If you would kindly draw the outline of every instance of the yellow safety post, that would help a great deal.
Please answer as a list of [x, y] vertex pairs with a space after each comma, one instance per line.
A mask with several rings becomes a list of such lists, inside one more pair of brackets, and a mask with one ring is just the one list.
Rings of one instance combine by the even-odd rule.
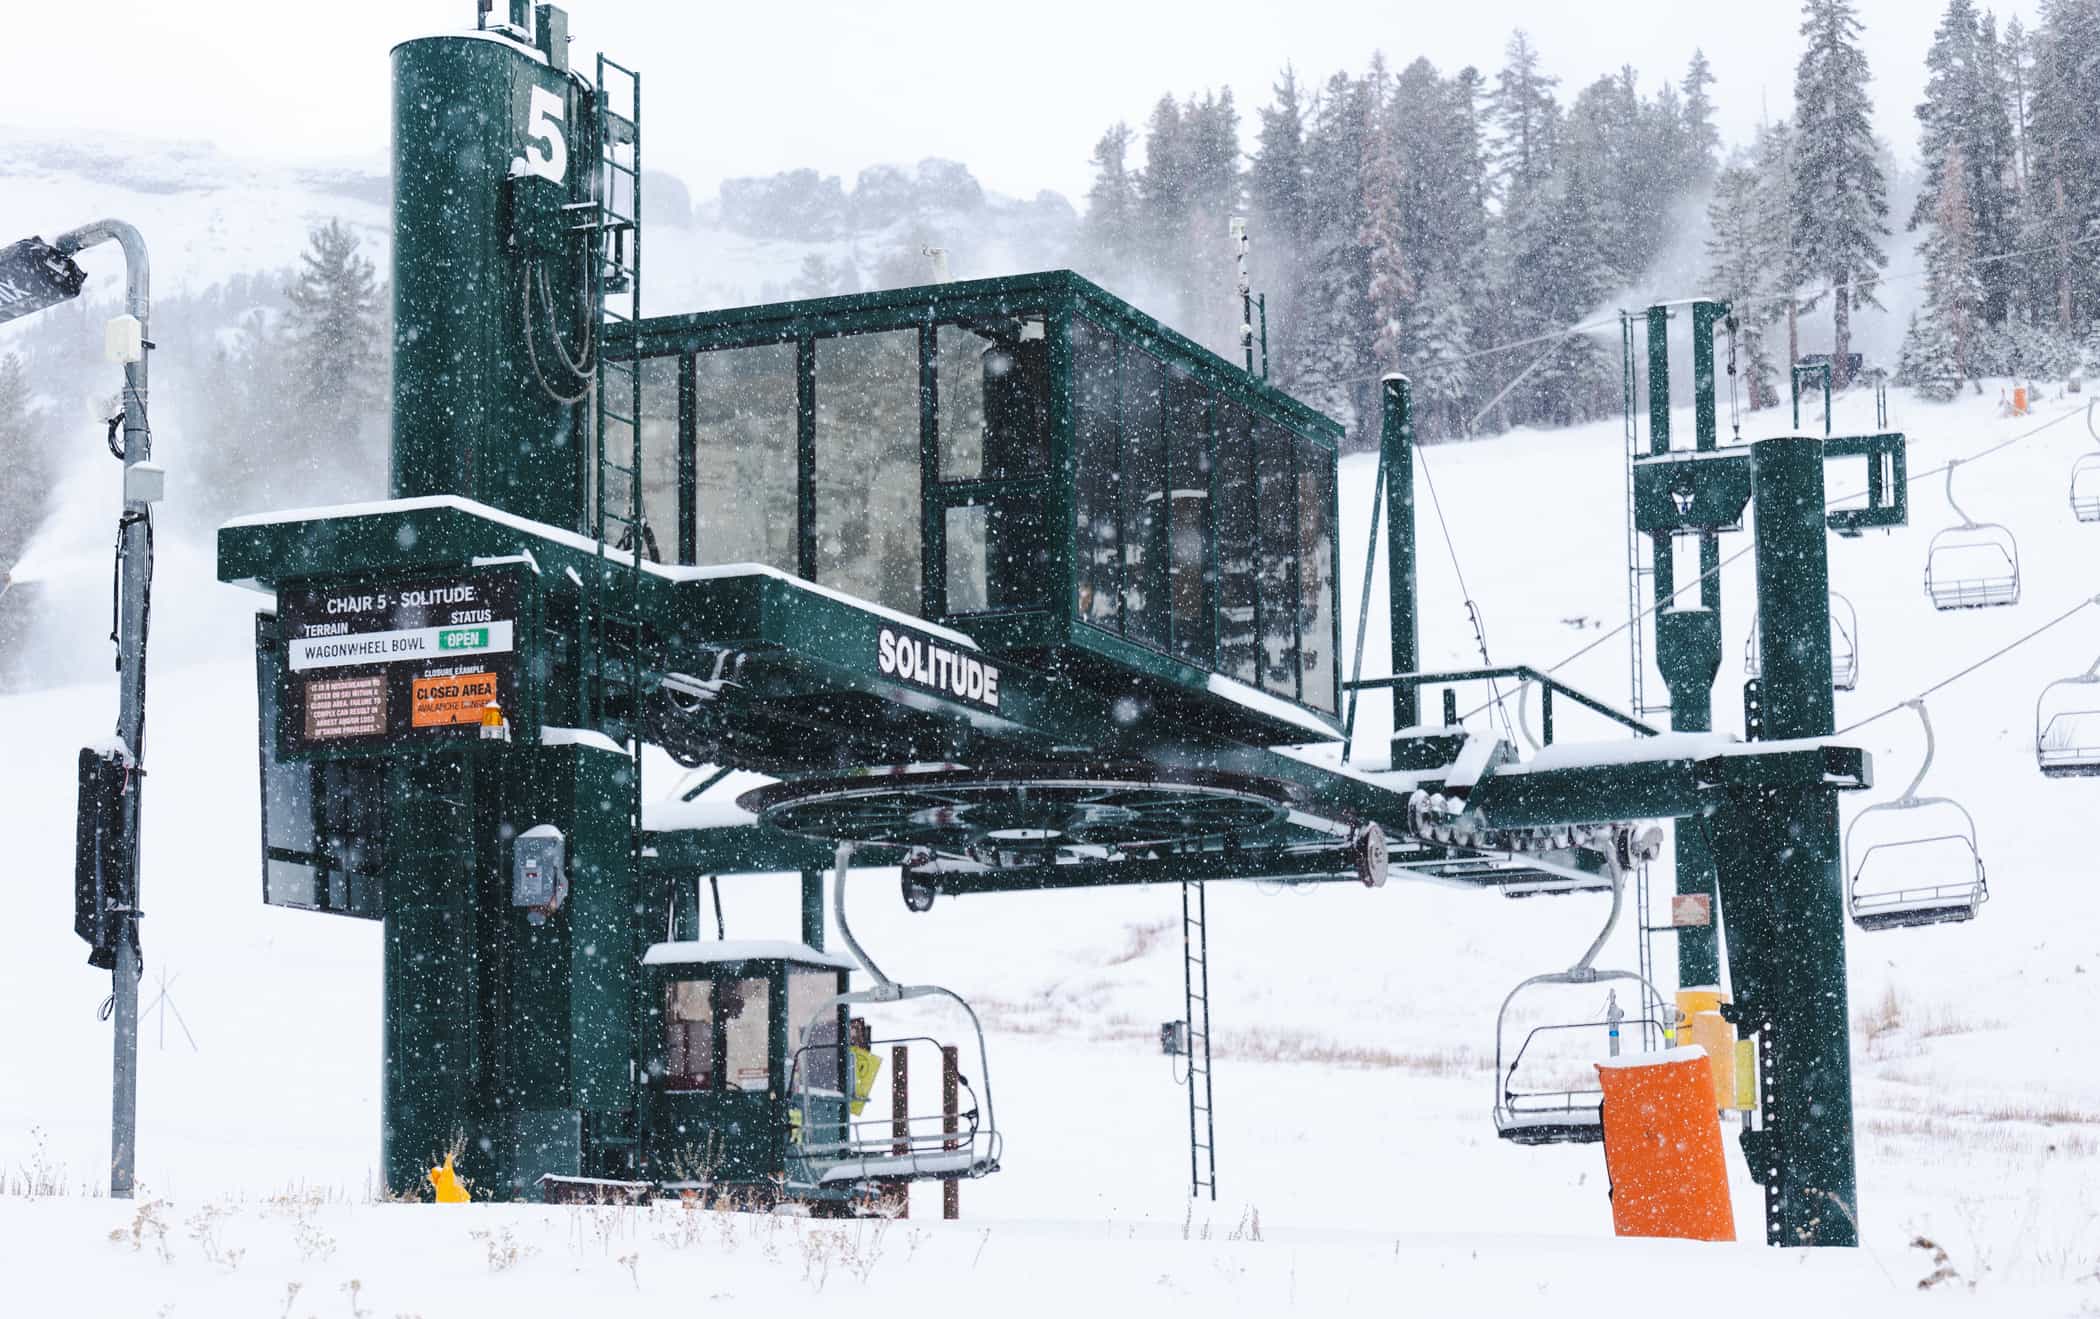
[[471, 1197], [464, 1181], [454, 1168], [455, 1155], [448, 1153], [441, 1166], [429, 1169], [427, 1176], [435, 1192], [436, 1201], [440, 1203], [470, 1203]]
[[1730, 1109], [1742, 1112], [1753, 1112], [1758, 1106], [1757, 1065], [1756, 1042], [1751, 1039], [1739, 1039], [1735, 1045], [1735, 1090]]

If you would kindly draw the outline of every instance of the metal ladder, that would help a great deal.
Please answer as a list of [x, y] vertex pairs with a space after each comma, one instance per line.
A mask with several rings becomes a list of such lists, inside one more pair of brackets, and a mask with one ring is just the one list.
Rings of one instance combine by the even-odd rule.
[[[638, 885], [644, 844], [642, 812], [642, 706], [647, 678], [647, 654], [641, 596], [645, 550], [643, 500], [640, 363], [635, 357], [616, 358], [607, 349], [615, 338], [630, 338], [641, 313], [639, 74], [599, 54], [596, 69], [598, 137], [593, 185], [595, 205], [590, 297], [598, 307], [592, 466], [594, 573], [584, 621], [589, 723], [620, 743], [627, 753], [621, 793], [628, 837], [627, 862]], [[616, 1122], [622, 1129], [601, 1134], [600, 1144], [626, 1147], [627, 1168], [631, 1173], [636, 1145], [634, 1130]], [[624, 703], [610, 699], [615, 687], [624, 690]]]
[[1653, 584], [1654, 570], [1647, 544], [1635, 525], [1634, 463], [1642, 452], [1637, 341], [1635, 331], [1636, 317], [1621, 311], [1623, 397], [1625, 440], [1625, 512], [1627, 533], [1628, 601], [1630, 668], [1629, 711], [1637, 718], [1671, 710], [1668, 701], [1657, 704], [1646, 701], [1647, 658], [1642, 611], [1654, 598]]
[[1188, 1087], [1191, 1161], [1191, 1197], [1201, 1196], [1207, 1188], [1210, 1200], [1216, 1201], [1214, 1130], [1211, 1060], [1211, 1025], [1208, 998], [1206, 907], [1204, 882], [1183, 880], [1182, 887], [1184, 950], [1185, 1014], [1189, 1032]]
[[[594, 536], [598, 547], [590, 613], [597, 643], [588, 649], [592, 721], [610, 734], [615, 711], [609, 694], [616, 685], [627, 688], [628, 717], [621, 732], [638, 735], [642, 658], [641, 579], [644, 554], [640, 365], [635, 358], [617, 358], [606, 348], [640, 319], [639, 76], [600, 54], [596, 65], [600, 131], [595, 185], [597, 208], [592, 296], [600, 306], [593, 461]], [[626, 92], [627, 114], [615, 109], [611, 77]], [[616, 644], [626, 647], [628, 664], [624, 675], [611, 655]]]

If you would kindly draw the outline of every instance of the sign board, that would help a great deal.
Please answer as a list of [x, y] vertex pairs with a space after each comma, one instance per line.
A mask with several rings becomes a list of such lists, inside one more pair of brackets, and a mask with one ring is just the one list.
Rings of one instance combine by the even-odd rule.
[[1675, 894], [1671, 900], [1671, 926], [1675, 928], [1703, 927], [1712, 925], [1712, 897], [1706, 894]]
[[285, 751], [423, 745], [435, 740], [478, 737], [483, 708], [494, 702], [510, 717], [518, 712], [519, 590], [513, 569], [484, 569], [372, 583], [288, 586], [280, 592], [279, 617], [285, 652], [286, 683], [278, 736]]
[[35, 236], [0, 248], [0, 323], [27, 315], [72, 298], [80, 292], [86, 273], [67, 255]]

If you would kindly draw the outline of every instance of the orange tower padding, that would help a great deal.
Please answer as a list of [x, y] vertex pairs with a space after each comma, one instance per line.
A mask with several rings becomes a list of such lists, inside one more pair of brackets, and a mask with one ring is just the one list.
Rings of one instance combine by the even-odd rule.
[[1603, 1135], [1615, 1230], [1619, 1236], [1665, 1237], [1733, 1242], [1735, 1233], [1711, 1067], [1705, 1049], [1691, 1044], [1654, 1053], [1625, 1056], [1597, 1064], [1603, 1098]]

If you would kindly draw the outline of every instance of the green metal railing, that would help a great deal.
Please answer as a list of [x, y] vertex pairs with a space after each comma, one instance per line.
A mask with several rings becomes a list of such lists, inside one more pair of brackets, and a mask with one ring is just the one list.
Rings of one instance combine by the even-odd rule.
[[[1517, 665], [1443, 672], [1419, 672], [1353, 681], [1343, 684], [1351, 691], [1404, 688], [1414, 692], [1427, 685], [1452, 685], [1465, 682], [1511, 679], [1539, 685], [1541, 692], [1541, 745], [1551, 745], [1554, 735], [1554, 698], [1559, 695], [1644, 737], [1658, 736], [1659, 731], [1635, 718], [1548, 675], [1524, 665]], [[1344, 755], [1353, 744], [1355, 701], [1351, 701], [1344, 731]]]

